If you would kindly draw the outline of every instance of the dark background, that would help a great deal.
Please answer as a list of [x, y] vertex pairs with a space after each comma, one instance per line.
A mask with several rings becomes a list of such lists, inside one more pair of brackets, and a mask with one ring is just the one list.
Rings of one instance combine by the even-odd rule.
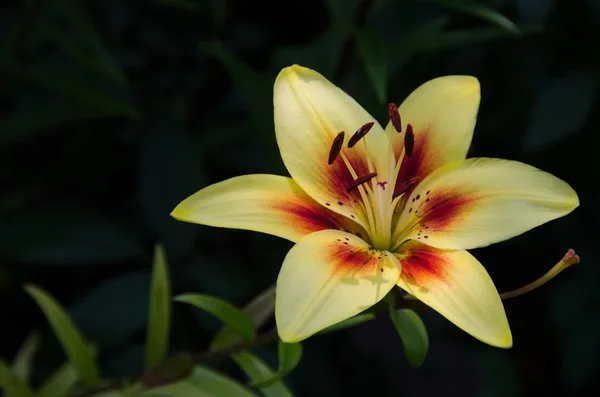
[[[433, 312], [422, 313], [430, 335], [430, 353], [420, 371], [409, 367], [392, 324], [385, 316], [352, 329], [308, 339], [302, 363], [286, 381], [298, 396], [367, 395], [427, 396], [596, 396], [600, 350], [600, 296], [597, 246], [599, 215], [598, 155], [593, 152], [600, 121], [598, 110], [600, 3], [593, 0], [498, 0], [482, 2], [491, 12], [465, 5], [450, 7], [442, 1], [345, 0], [277, 2], [219, 0], [59, 1], [26, 0], [3, 3], [0, 9], [1, 66], [0, 171], [0, 357], [9, 360], [33, 328], [42, 331], [42, 349], [36, 357], [34, 381], [41, 381], [65, 359], [37, 305], [22, 290], [23, 283], [35, 283], [47, 289], [65, 305], [84, 334], [97, 345], [105, 376], [124, 376], [141, 370], [153, 243], [164, 243], [170, 262], [174, 293], [201, 292], [224, 298], [240, 306], [273, 283], [290, 243], [272, 236], [179, 223], [168, 215], [179, 201], [208, 184], [246, 173], [287, 174], [277, 151], [272, 119], [272, 84], [280, 68], [296, 63], [314, 68], [339, 85], [385, 125], [388, 102], [400, 103], [409, 92], [430, 78], [450, 74], [471, 74], [481, 80], [482, 104], [470, 156], [499, 157], [527, 162], [568, 181], [579, 194], [581, 206], [573, 213], [512, 240], [472, 252], [486, 266], [501, 293], [518, 287], [542, 275], [572, 247], [583, 261], [537, 291], [504, 303], [514, 336], [514, 348], [503, 351], [478, 342]], [[171, 351], [204, 351], [220, 324], [215, 319], [184, 306], [175, 305]], [[210, 363], [234, 376], [245, 379], [230, 360]], [[257, 350], [261, 357], [276, 366], [276, 349], [274, 345]], [[501, 13], [515, 23], [516, 27], [492, 12]]]

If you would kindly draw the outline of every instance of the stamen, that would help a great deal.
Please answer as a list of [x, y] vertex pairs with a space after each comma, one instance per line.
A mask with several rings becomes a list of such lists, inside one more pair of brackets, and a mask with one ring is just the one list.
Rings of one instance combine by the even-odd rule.
[[349, 192], [353, 189], [367, 182], [377, 175], [377, 173], [371, 173], [358, 177], [357, 178], [357, 179], [353, 181], [353, 183], [349, 185], [346, 189], [347, 192]]
[[405, 149], [406, 156], [409, 158], [412, 156], [414, 147], [414, 137], [413, 128], [411, 124], [409, 124], [411, 123], [407, 124], [407, 129], [405, 133], [404, 141]]
[[562, 271], [571, 266], [580, 262], [580, 258], [573, 249], [569, 249], [563, 258], [549, 271], [544, 275], [535, 281], [525, 286], [512, 291], [500, 294], [501, 299], [506, 299], [519, 296], [538, 288], [558, 275]]
[[400, 115], [397, 107], [394, 103], [390, 103], [389, 106], [389, 117], [394, 128], [398, 133], [402, 131], [402, 127]]
[[410, 178], [406, 180], [397, 188], [392, 197], [394, 199], [403, 194], [415, 185], [416, 185], [420, 178], [416, 176]]
[[348, 148], [351, 148], [357, 144], [370, 130], [373, 126], [375, 122], [369, 122], [360, 127], [350, 139], [348, 143]]
[[334, 139], [331, 147], [328, 160], [328, 164], [331, 165], [334, 163], [337, 157], [341, 150], [343, 144], [345, 133], [344, 131], [340, 131]]

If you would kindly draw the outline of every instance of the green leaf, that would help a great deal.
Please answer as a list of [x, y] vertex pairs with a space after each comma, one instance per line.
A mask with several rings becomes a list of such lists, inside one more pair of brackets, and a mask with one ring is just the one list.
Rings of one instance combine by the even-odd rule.
[[4, 361], [0, 360], [0, 389], [2, 389], [7, 397], [34, 397], [33, 393], [26, 383], [18, 377], [15, 373]]
[[36, 286], [28, 284], [24, 288], [37, 303], [40, 307], [45, 315], [71, 363], [76, 369], [79, 377], [86, 386], [92, 386], [98, 382], [99, 378], [99, 373], [92, 350], [86, 343], [69, 317], [59, 303], [46, 291]]
[[39, 334], [35, 332], [29, 335], [16, 354], [13, 360], [12, 368], [16, 376], [25, 382], [29, 382], [32, 370], [33, 357], [39, 348], [40, 342]]
[[405, 355], [410, 365], [416, 368], [421, 366], [427, 354], [429, 344], [427, 332], [425, 325], [417, 313], [410, 309], [405, 309], [395, 310], [390, 307], [390, 316], [395, 327], [403, 342]]
[[271, 385], [280, 380], [292, 371], [300, 362], [302, 355], [302, 347], [301, 343], [285, 343], [279, 340], [278, 349], [279, 367], [277, 373], [270, 378], [261, 381], [253, 382], [251, 385], [252, 387], [261, 388]]
[[248, 315], [244, 313], [231, 304], [222, 300], [211, 296], [199, 294], [183, 294], [174, 298], [175, 301], [180, 302], [187, 303], [210, 313], [232, 328], [248, 343], [252, 343], [255, 338], [255, 329]]
[[319, 332], [319, 334], [323, 334], [332, 332], [336, 332], [346, 328], [352, 327], [371, 320], [375, 319], [375, 313], [362, 313], [333, 325], [326, 328]]
[[496, 11], [482, 4], [471, 1], [441, 0], [428, 0], [431, 2], [445, 7], [454, 9], [473, 16], [480, 18], [496, 25], [506, 30], [514, 35], [520, 35], [522, 32], [515, 24], [503, 15]]
[[256, 397], [256, 394], [233, 379], [214, 370], [201, 366], [197, 366], [186, 380], [180, 381], [176, 383], [144, 391], [135, 395], [141, 397]]
[[37, 397], [65, 397], [70, 396], [78, 380], [77, 372], [74, 367], [70, 362], [66, 362], [47, 379], [41, 386], [36, 396]]
[[[243, 352], [238, 354], [233, 355], [232, 358], [249, 377], [254, 382], [261, 382], [270, 379], [275, 375], [272, 369], [257, 357], [247, 352]], [[267, 397], [289, 397], [293, 396], [286, 386], [281, 381], [277, 381], [269, 386], [264, 386], [260, 389], [262, 394]]]
[[145, 362], [146, 368], [150, 368], [161, 362], [165, 358], [168, 346], [171, 316], [170, 285], [167, 261], [164, 249], [161, 244], [156, 244], [155, 248], [149, 307], [149, 321], [147, 329], [147, 334], [145, 354]]
[[[274, 313], [275, 292], [275, 285], [273, 285], [254, 298], [242, 310], [245, 314], [249, 316], [255, 329], [259, 329]], [[242, 341], [242, 339], [238, 333], [231, 327], [226, 325], [215, 335], [209, 349], [212, 351], [226, 348]]]
[[385, 103], [387, 96], [388, 72], [387, 51], [383, 39], [380, 34], [373, 30], [360, 30], [356, 32], [356, 37], [360, 54], [378, 99], [380, 103]]

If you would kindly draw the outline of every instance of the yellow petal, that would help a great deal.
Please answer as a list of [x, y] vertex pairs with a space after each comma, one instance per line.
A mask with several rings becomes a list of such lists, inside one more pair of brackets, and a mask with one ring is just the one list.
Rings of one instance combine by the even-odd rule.
[[490, 244], [511, 238], [549, 221], [568, 214], [579, 205], [577, 194], [567, 183], [534, 167], [514, 161], [486, 158], [475, 158], [452, 163], [432, 173], [421, 183], [417, 185], [409, 197], [397, 225], [397, 237], [409, 232], [403, 237], [414, 239], [439, 248], [452, 249], [467, 249], [486, 246]]
[[296, 244], [286, 256], [277, 281], [275, 312], [279, 336], [285, 342], [295, 342], [300, 341], [329, 326], [353, 316], [368, 308], [382, 299], [398, 280], [400, 270], [398, 261], [392, 254], [371, 249], [367, 243], [354, 235], [334, 230], [325, 230], [310, 234]]
[[[378, 122], [348, 95], [315, 71], [296, 65], [282, 69], [274, 85], [274, 117], [277, 140], [283, 160], [292, 177], [310, 196], [323, 205], [330, 204], [332, 210], [348, 217], [352, 215], [365, 221], [354, 205], [354, 200], [359, 199], [357, 188], [348, 193], [346, 189], [357, 176], [362, 176], [371, 172], [378, 172], [380, 178], [388, 179], [391, 159], [387, 137]], [[328, 164], [330, 150], [334, 139], [342, 131], [346, 131], [342, 152], [354, 170], [354, 176], [348, 169], [340, 155], [332, 165]], [[369, 122], [375, 122], [369, 133], [354, 148], [348, 148], [347, 144], [351, 136], [361, 127]], [[371, 169], [365, 155], [365, 143], [374, 163]]]
[[290, 178], [273, 175], [247, 175], [234, 178], [206, 187], [183, 201], [174, 209], [171, 215], [178, 220], [218, 227], [252, 230], [282, 237], [294, 242], [315, 231], [327, 229], [347, 229], [355, 233], [365, 233], [363, 229], [339, 215], [321, 206], [313, 200]]
[[402, 273], [398, 282], [399, 286], [438, 312], [461, 329], [478, 339], [493, 346], [507, 348], [512, 347], [512, 336], [500, 297], [490, 277], [482, 265], [467, 251], [444, 251], [415, 242], [409, 242], [403, 246], [399, 255], [402, 268]]
[[448, 163], [464, 159], [470, 146], [476, 121], [480, 100], [480, 87], [477, 79], [470, 76], [445, 76], [428, 81], [411, 93], [399, 108], [402, 124], [402, 133], [397, 133], [390, 122], [386, 128], [386, 132], [392, 141], [394, 152], [398, 159], [404, 147], [404, 133], [408, 124], [412, 124], [414, 136], [414, 149], [411, 158], [404, 157], [397, 181], [396, 187], [400, 187], [403, 182], [413, 177], [422, 178], [437, 168]]

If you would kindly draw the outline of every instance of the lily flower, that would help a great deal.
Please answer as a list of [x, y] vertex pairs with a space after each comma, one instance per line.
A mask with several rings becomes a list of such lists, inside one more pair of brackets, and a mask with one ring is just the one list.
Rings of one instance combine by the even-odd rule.
[[438, 312], [454, 324], [481, 341], [497, 347], [512, 347], [512, 337], [500, 296], [482, 264], [466, 250], [486, 246], [515, 236], [573, 211], [579, 204], [577, 195], [568, 184], [550, 174], [520, 162], [489, 158], [465, 158], [471, 143], [480, 101], [480, 87], [477, 79], [469, 76], [449, 76], [433, 79], [418, 87], [398, 108], [392, 103], [389, 107], [390, 121], [385, 129], [348, 95], [315, 71], [296, 65], [282, 69], [274, 84], [274, 115], [276, 138], [285, 165], [291, 176], [259, 175], [240, 176], [206, 187], [183, 201], [171, 213], [178, 220], [219, 227], [253, 230], [285, 238], [295, 243], [285, 258], [277, 280], [275, 311], [278, 332], [283, 342], [298, 342], [329, 326], [356, 315], [381, 300], [394, 286], [398, 286]]

